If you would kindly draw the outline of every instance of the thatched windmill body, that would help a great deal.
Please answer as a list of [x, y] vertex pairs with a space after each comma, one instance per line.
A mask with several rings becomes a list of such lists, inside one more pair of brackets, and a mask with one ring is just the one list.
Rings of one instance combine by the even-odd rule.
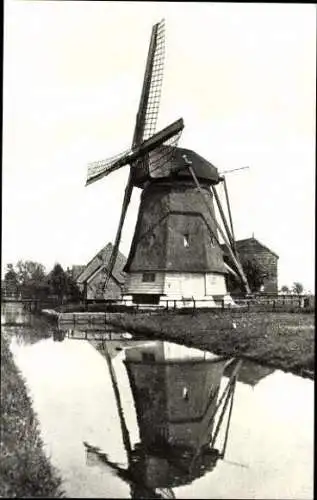
[[131, 303], [154, 304], [166, 304], [166, 301], [195, 299], [197, 306], [216, 306], [216, 298], [226, 302], [232, 302], [226, 290], [225, 276], [228, 271], [223, 259], [223, 253], [219, 241], [219, 232], [227, 245], [236, 269], [231, 271], [238, 275], [244, 283], [247, 292], [249, 291], [246, 279], [234, 249], [233, 233], [225, 220], [226, 234], [216, 220], [213, 200], [215, 196], [222, 217], [224, 214], [214, 186], [223, 180], [214, 166], [192, 150], [176, 147], [184, 125], [182, 118], [155, 134], [159, 107], [163, 73], [165, 44], [164, 21], [153, 26], [141, 97], [131, 149], [113, 158], [92, 163], [88, 167], [87, 185], [128, 164], [130, 165], [130, 172], [124, 196], [121, 215], [111, 258], [107, 266], [106, 288], [116, 259], [123, 226], [133, 187], [142, 189], [141, 200], [136, 226], [125, 270], [128, 276], [125, 286], [123, 298]]

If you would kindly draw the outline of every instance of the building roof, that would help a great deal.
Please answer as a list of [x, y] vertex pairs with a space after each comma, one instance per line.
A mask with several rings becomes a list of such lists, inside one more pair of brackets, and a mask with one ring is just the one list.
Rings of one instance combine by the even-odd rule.
[[82, 273], [86, 266], [84, 265], [73, 265], [71, 270], [73, 279], [75, 279]]
[[144, 183], [150, 179], [159, 179], [171, 177], [184, 178], [191, 179], [191, 174], [188, 169], [188, 165], [191, 165], [198, 179], [209, 184], [217, 184], [219, 181], [219, 174], [217, 168], [210, 162], [192, 150], [178, 147], [174, 147], [163, 145], [150, 152], [149, 157], [150, 161], [146, 163], [143, 169], [139, 168], [134, 172], [134, 181], [137, 186], [144, 187]]
[[[150, 175], [154, 178], [177, 173], [179, 176], [192, 178], [187, 166], [191, 165], [196, 175], [200, 180], [204, 180], [210, 183], [219, 183], [219, 176], [217, 168], [214, 165], [194, 151], [187, 149], [178, 147], [173, 150], [173, 154], [169, 161], [162, 162], [161, 168], [157, 168], [154, 161], [154, 168], [152, 172], [150, 166]], [[166, 146], [162, 146], [161, 149], [167, 148]]]
[[[108, 243], [104, 248], [97, 253], [92, 260], [90, 260], [81, 273], [76, 278], [77, 283], [82, 284], [86, 282], [100, 269], [104, 266], [107, 267], [111, 254], [113, 247], [112, 243]], [[112, 272], [112, 276], [119, 284], [123, 284], [125, 280], [125, 273], [123, 272], [123, 268], [126, 262], [126, 257], [118, 250], [117, 258]]]
[[[279, 256], [274, 252], [266, 246], [261, 243], [260, 241], [253, 237], [249, 238], [243, 239], [235, 241], [236, 247], [238, 252], [244, 253], [252, 251], [252, 253], [257, 253], [265, 251], [269, 252], [277, 258], [279, 258]], [[226, 254], [227, 252], [227, 248], [225, 244], [220, 245]]]

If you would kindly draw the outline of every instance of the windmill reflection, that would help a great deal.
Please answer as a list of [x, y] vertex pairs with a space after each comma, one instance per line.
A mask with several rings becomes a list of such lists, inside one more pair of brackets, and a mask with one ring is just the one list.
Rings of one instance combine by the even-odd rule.
[[[242, 363], [237, 360], [231, 360], [198, 350], [161, 341], [153, 341], [130, 347], [125, 350], [125, 364], [134, 400], [140, 436], [140, 442], [132, 447], [122, 408], [119, 389], [111, 359], [107, 347], [105, 353], [115, 394], [123, 439], [128, 459], [128, 468], [123, 468], [110, 460], [106, 453], [85, 443], [88, 455], [93, 455], [113, 470], [129, 484], [132, 498], [163, 498], [174, 497], [172, 488], [190, 483], [215, 467], [218, 460], [224, 458], [228, 437], [236, 380]], [[231, 365], [230, 377], [225, 388], [220, 392], [220, 384], [225, 368]], [[221, 427], [224, 431], [221, 448], [215, 446]]]

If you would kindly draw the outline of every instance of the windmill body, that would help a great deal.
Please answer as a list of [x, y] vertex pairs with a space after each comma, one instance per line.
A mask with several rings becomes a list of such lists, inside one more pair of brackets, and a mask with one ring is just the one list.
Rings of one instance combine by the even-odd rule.
[[216, 243], [217, 228], [199, 193], [187, 168], [188, 161], [192, 165], [211, 210], [214, 214], [213, 196], [209, 185], [219, 183], [218, 169], [196, 153], [187, 149], [175, 148], [173, 155], [162, 167], [151, 172], [143, 186], [137, 222], [129, 256], [125, 268], [128, 276], [124, 289], [124, 299], [132, 302], [164, 304], [170, 300], [186, 301], [194, 299], [204, 305], [215, 305], [215, 296], [230, 299], [227, 295], [225, 280], [226, 269], [224, 265], [222, 250]]
[[[171, 300], [181, 306], [194, 301], [196, 306], [212, 307], [233, 302], [226, 288], [225, 277], [227, 270], [219, 240], [218, 232], [222, 230], [216, 220], [213, 198], [214, 188], [221, 180], [216, 167], [192, 150], [178, 147], [178, 141], [184, 126], [183, 120], [179, 119], [159, 132], [156, 129], [163, 75], [165, 38], [164, 33], [164, 21], [153, 26], [140, 102], [131, 149], [115, 157], [90, 164], [88, 170], [87, 185], [109, 174], [126, 165], [130, 165], [130, 173], [123, 200], [121, 215], [111, 257], [107, 266], [106, 288], [116, 260], [125, 218], [133, 188], [142, 188], [141, 201], [135, 231], [125, 269], [127, 277], [123, 292], [123, 301], [126, 305], [141, 304], [165, 305]], [[243, 272], [231, 248], [228, 248], [239, 272], [244, 280]]]

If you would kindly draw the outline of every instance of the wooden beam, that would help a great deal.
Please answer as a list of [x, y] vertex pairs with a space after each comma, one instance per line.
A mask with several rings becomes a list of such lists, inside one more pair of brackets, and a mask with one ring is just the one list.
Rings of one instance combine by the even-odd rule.
[[121, 238], [122, 231], [127, 211], [130, 201], [133, 189], [132, 176], [132, 172], [130, 168], [129, 176], [127, 184], [124, 195], [118, 228], [117, 229], [115, 241], [112, 250], [109, 260], [104, 266], [107, 270], [105, 281], [103, 289], [106, 290], [116, 262]]
[[191, 165], [189, 163], [188, 168], [199, 191], [210, 215], [222, 237], [225, 243], [228, 248], [230, 255], [239, 273], [242, 282], [245, 288], [246, 293], [249, 294], [251, 293], [246, 276], [245, 275], [242, 267], [240, 263], [237, 259], [232, 250], [230, 243], [218, 222], [214, 216], [210, 207], [206, 200], [201, 188], [199, 182]]
[[160, 131], [156, 133], [133, 150], [129, 157], [129, 161], [132, 161], [138, 158], [139, 156], [147, 153], [159, 146], [163, 144], [163, 143], [183, 130], [184, 126], [184, 122], [182, 118], [180, 118]]
[[227, 270], [239, 280], [240, 278], [239, 274], [232, 269], [225, 261], [224, 264]]
[[116, 376], [112, 363], [110, 355], [107, 347], [107, 343], [105, 343], [105, 355], [108, 366], [109, 371], [112, 385], [115, 397], [121, 428], [123, 442], [124, 444], [128, 459], [129, 464], [130, 463], [131, 455], [132, 448], [128, 429], [125, 420], [124, 413], [122, 408], [121, 399]]
[[224, 189], [226, 198], [229, 216], [229, 219], [231, 228], [231, 232], [233, 241], [233, 245], [235, 253], [236, 255], [236, 248], [234, 231], [232, 217], [230, 203], [229, 198], [226, 181], [225, 176], [224, 175], [221, 179], [224, 185]]
[[113, 164], [109, 164], [104, 170], [92, 177], [86, 181], [86, 186], [117, 170], [126, 165], [131, 164], [136, 161], [140, 157], [144, 157], [148, 153], [156, 148], [160, 146], [166, 141], [172, 137], [178, 134], [184, 127], [184, 123], [182, 118], [177, 120], [152, 136], [127, 154], [123, 154], [118, 160], [113, 162]]
[[[222, 459], [226, 456], [225, 455], [227, 444], [229, 434], [230, 426], [231, 419], [233, 406], [235, 390], [237, 381], [237, 375], [235, 375], [235, 376], [232, 389], [231, 397], [230, 406], [227, 424], [225, 435], [225, 437], [223, 447], [220, 455]], [[242, 363], [243, 362], [241, 362], [240, 367]]]
[[220, 199], [216, 190], [215, 186], [211, 185], [212, 191], [216, 200], [217, 206], [225, 228], [229, 241], [234, 252], [233, 243], [233, 238], [228, 225], [223, 209], [221, 204]]
[[[238, 360], [228, 381], [226, 387], [225, 387], [219, 400], [216, 405], [216, 407], [213, 411], [211, 416], [208, 421], [207, 426], [208, 428], [210, 424], [214, 420], [218, 411], [221, 406], [224, 399], [226, 400], [224, 405], [225, 409], [229, 400], [229, 395], [230, 395], [233, 382], [241, 366], [241, 360]], [[200, 453], [201, 448], [198, 447], [194, 455], [191, 463], [189, 469], [191, 472]], [[201, 433], [199, 439], [200, 444], [204, 433]], [[216, 440], [212, 438], [212, 443]]]

